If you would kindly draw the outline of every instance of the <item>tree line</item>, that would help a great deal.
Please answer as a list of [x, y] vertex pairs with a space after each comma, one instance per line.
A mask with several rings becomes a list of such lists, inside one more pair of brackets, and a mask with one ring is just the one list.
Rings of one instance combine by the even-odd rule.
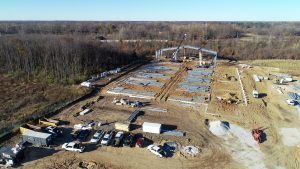
[[50, 35], [23, 35], [21, 36], [6, 36], [0, 38], [0, 71], [3, 73], [8, 73], [12, 74], [16, 77], [28, 80], [44, 80], [51, 83], [55, 82], [66, 83], [75, 83], [85, 79], [91, 75], [106, 70], [128, 64], [143, 57], [143, 53], [137, 54], [133, 46], [118, 44], [105, 44], [77, 37]]
[[175, 39], [183, 33], [189, 33], [191, 39], [203, 38], [207, 40], [210, 39], [231, 38], [240, 37], [250, 33], [251, 34], [279, 36], [300, 36], [300, 22], [116, 22], [78, 21], [55, 21], [51, 22], [47, 21], [0, 21], [0, 35], [13, 34], [81, 34], [85, 35], [90, 34], [98, 34], [108, 38], [117, 39], [168, 39], [170, 40]]
[[[53, 22], [0, 22], [0, 73], [9, 73], [19, 78], [24, 78], [29, 80], [38, 79], [50, 82], [71, 83], [75, 83], [84, 79], [93, 74], [115, 67], [130, 63], [135, 60], [143, 58], [148, 55], [153, 55], [157, 49], [164, 47], [177, 46], [184, 34], [188, 35], [184, 43], [204, 47], [218, 51], [218, 54], [227, 58], [240, 59], [300, 59], [299, 52], [300, 54], [300, 23], [296, 22], [74, 22], [61, 21]], [[167, 43], [156, 42], [118, 43], [101, 43], [98, 39], [114, 39], [118, 40], [137, 39], [157, 39], [168, 40]]]

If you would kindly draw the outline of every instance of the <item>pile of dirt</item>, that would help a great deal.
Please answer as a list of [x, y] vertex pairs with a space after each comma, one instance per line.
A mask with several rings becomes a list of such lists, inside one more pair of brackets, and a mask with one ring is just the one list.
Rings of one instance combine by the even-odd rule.
[[229, 123], [221, 121], [213, 121], [209, 123], [209, 129], [214, 135], [219, 136], [224, 136], [228, 135], [229, 131]]

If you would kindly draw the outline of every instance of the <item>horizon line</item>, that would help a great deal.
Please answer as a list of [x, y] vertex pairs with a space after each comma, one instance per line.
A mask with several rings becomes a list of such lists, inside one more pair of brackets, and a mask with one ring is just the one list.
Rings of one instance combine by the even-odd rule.
[[62, 20], [58, 19], [44, 20], [27, 20], [23, 19], [17, 20], [7, 20], [3, 19], [5, 20], [0, 20], [0, 22], [300, 22], [300, 20], [285, 20], [287, 21], [281, 20], [71, 20]]

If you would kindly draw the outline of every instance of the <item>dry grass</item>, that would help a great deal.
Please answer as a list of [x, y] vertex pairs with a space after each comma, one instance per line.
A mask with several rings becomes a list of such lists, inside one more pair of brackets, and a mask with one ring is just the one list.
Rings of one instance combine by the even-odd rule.
[[288, 73], [294, 75], [300, 75], [300, 60], [255, 60], [251, 61], [246, 61], [249, 63], [253, 65], [269, 67], [273, 67], [281, 69], [280, 70], [280, 72], [284, 73]]
[[38, 112], [43, 110], [46, 107], [54, 103], [64, 102], [65, 101], [76, 98], [85, 92], [82, 90], [78, 90], [77, 87], [73, 86], [51, 85], [36, 83], [21, 81], [11, 78], [0, 75], [0, 84], [1, 86], [0, 91], [1, 95], [0, 100], [0, 106], [1, 110], [0, 115], [0, 122], [6, 122], [16, 120], [34, 112]]

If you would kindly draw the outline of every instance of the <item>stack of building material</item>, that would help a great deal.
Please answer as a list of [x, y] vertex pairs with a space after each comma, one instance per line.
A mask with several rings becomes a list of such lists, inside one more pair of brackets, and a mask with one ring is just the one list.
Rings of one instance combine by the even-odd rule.
[[127, 120], [127, 123], [131, 123], [140, 113], [140, 111], [141, 110], [137, 109], [136, 110], [132, 112], [132, 113]]
[[131, 124], [129, 123], [121, 123], [117, 122], [116, 124], [115, 122], [115, 128], [116, 130], [127, 131], [127, 132], [131, 130], [130, 129]]

